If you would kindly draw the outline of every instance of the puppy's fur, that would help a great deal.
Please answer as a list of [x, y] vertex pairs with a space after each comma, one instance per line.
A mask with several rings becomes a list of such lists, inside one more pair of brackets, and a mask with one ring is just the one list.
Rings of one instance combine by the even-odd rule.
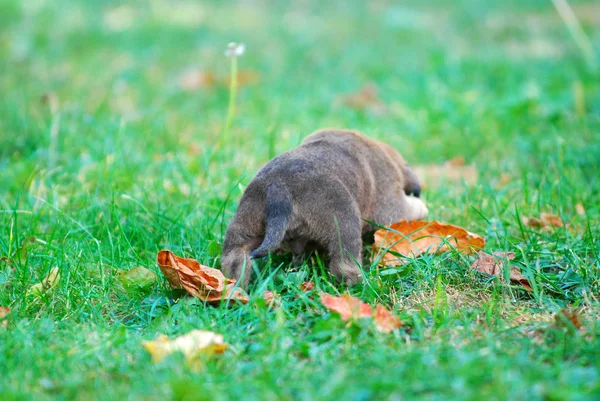
[[315, 246], [328, 251], [330, 272], [348, 284], [354, 284], [361, 280], [361, 274], [356, 262], [361, 263], [362, 234], [375, 230], [369, 221], [381, 225], [387, 225], [402, 219], [415, 220], [424, 218], [429, 212], [419, 197], [421, 188], [416, 176], [398, 152], [388, 145], [368, 138], [357, 132], [345, 130], [320, 130], [307, 137], [300, 146], [273, 159], [264, 166], [250, 183], [243, 195], [236, 213], [228, 227], [223, 248], [222, 269], [227, 277], [239, 279], [243, 275], [242, 285], [248, 286], [252, 258], [258, 258], [278, 249], [288, 249], [297, 255], [307, 246]]

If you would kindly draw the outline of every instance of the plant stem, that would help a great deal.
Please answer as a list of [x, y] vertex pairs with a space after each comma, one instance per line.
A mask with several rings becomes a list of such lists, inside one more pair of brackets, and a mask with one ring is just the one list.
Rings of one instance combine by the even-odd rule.
[[237, 57], [233, 56], [235, 57], [231, 57], [231, 67], [230, 84], [229, 99], [228, 112], [222, 139], [223, 143], [228, 139], [229, 133], [235, 113], [235, 107], [237, 91]]

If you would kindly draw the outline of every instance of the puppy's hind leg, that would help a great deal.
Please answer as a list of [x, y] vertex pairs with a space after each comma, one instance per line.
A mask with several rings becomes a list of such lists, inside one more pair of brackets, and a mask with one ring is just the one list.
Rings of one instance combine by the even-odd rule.
[[242, 279], [242, 285], [245, 289], [248, 284], [252, 267], [250, 254], [261, 242], [264, 236], [264, 232], [262, 228], [264, 212], [264, 208], [263, 203], [255, 199], [247, 197], [243, 197], [236, 213], [228, 226], [223, 245], [223, 249], [221, 263], [221, 269], [226, 277], [238, 280]]
[[314, 228], [312, 238], [318, 238], [318, 243], [327, 250], [329, 257], [329, 271], [339, 280], [344, 282], [348, 285], [356, 284], [362, 280], [361, 272], [356, 263], [362, 263], [361, 253], [362, 249], [362, 234], [360, 214], [358, 207], [355, 202], [347, 198], [341, 205], [339, 198], [335, 207], [322, 207], [319, 212], [312, 215], [310, 225]]
[[249, 254], [262, 242], [260, 236], [254, 239], [250, 238], [245, 238], [240, 233], [234, 232], [231, 227], [227, 233], [223, 247], [221, 265], [221, 269], [226, 277], [242, 281], [241, 284], [243, 288], [247, 288], [249, 281], [252, 268], [252, 262]]

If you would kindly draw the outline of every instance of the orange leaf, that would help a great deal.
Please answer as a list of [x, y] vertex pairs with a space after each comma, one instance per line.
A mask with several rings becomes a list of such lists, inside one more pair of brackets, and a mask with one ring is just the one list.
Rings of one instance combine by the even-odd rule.
[[[480, 251], [477, 258], [471, 266], [472, 269], [494, 276], [503, 277], [503, 267], [504, 259], [511, 260], [515, 258], [515, 252], [494, 252], [492, 256], [481, 251]], [[519, 268], [517, 267], [511, 267], [510, 272], [510, 280], [514, 282], [519, 283], [526, 289], [530, 291], [532, 290], [529, 280], [523, 276]]]
[[401, 327], [402, 323], [399, 318], [390, 311], [381, 305], [377, 305], [374, 316], [374, 322], [377, 330], [383, 333], [389, 333], [395, 329]]
[[157, 261], [161, 270], [169, 282], [172, 288], [184, 289], [192, 295], [208, 303], [218, 303], [226, 299], [237, 300], [243, 303], [248, 303], [248, 297], [241, 288], [235, 288], [235, 280], [225, 278], [222, 271], [202, 265], [193, 259], [177, 257], [171, 252], [167, 250], [163, 250], [158, 253]]
[[344, 294], [338, 297], [325, 293], [321, 293], [320, 298], [323, 305], [331, 311], [339, 314], [344, 321], [352, 320], [356, 320], [360, 318], [373, 318], [374, 323], [377, 330], [383, 333], [389, 333], [402, 325], [400, 319], [382, 305], [377, 305], [374, 314], [371, 306], [348, 294]]
[[521, 221], [525, 225], [535, 228], [556, 227], [563, 227], [563, 222], [559, 216], [554, 215], [546, 213], [541, 213], [539, 218], [531, 217], [522, 217]]
[[580, 318], [581, 309], [568, 309], [562, 308], [560, 312], [555, 315], [555, 320], [558, 325], [563, 325], [567, 321], [571, 323], [575, 328], [581, 331], [582, 327], [581, 316]]
[[218, 304], [224, 301], [230, 300], [230, 301], [238, 301], [244, 304], [249, 303], [249, 298], [247, 294], [240, 288], [235, 288], [235, 281], [231, 282], [233, 283], [229, 283], [225, 286], [225, 290], [223, 292], [211, 291], [201, 295], [197, 297], [210, 304]]
[[276, 292], [270, 291], [264, 291], [263, 294], [263, 298], [268, 307], [275, 307], [280, 306], [281, 301], [278, 294]]
[[[159, 252], [157, 259], [159, 266], [169, 281], [173, 288], [183, 288], [187, 289], [188, 286], [195, 290], [208, 291], [212, 290], [220, 292], [224, 290], [225, 277], [220, 270], [212, 268], [202, 265], [193, 259], [177, 257], [170, 251], [164, 250]], [[173, 276], [172, 271], [173, 269], [177, 274]]]
[[10, 309], [6, 307], [0, 307], [0, 327], [6, 328], [8, 326], [8, 322], [6, 319], [6, 318], [10, 312]]
[[341, 296], [335, 296], [325, 293], [320, 293], [320, 299], [323, 305], [328, 309], [339, 314], [344, 321], [354, 319], [371, 317], [373, 313], [371, 306], [348, 294], [344, 294]]
[[308, 292], [314, 289], [314, 282], [304, 282], [301, 284], [301, 288], [302, 292]]
[[469, 232], [458, 226], [440, 223], [436, 221], [414, 221], [408, 222], [403, 220], [391, 225], [389, 229], [380, 229], [375, 232], [372, 259], [377, 257], [377, 250], [385, 252], [379, 264], [397, 266], [407, 263], [390, 252], [407, 257], [415, 257], [424, 253], [440, 253], [449, 251], [453, 246], [456, 250], [471, 253], [484, 247], [485, 241], [483, 237]]

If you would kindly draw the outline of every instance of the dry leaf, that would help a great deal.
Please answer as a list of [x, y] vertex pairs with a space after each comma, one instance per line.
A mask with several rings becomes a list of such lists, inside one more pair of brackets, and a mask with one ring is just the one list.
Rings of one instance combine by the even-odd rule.
[[276, 297], [276, 293], [272, 291], [264, 291], [263, 294], [263, 298], [267, 304], [268, 305], [270, 305], [274, 301]]
[[9, 314], [10, 313], [10, 309], [7, 307], [0, 307], [0, 327], [7, 328], [8, 326], [8, 321], [6, 318]]
[[151, 354], [153, 362], [159, 362], [169, 355], [176, 352], [180, 352], [184, 355], [187, 362], [195, 362], [201, 355], [210, 356], [216, 354], [221, 354], [228, 348], [228, 344], [224, 343], [223, 336], [209, 331], [198, 330], [194, 330], [186, 334], [178, 337], [173, 340], [169, 340], [167, 336], [161, 335], [154, 341], [143, 341], [141, 345]]
[[314, 282], [303, 282], [301, 285], [301, 291], [304, 292], [308, 292], [314, 289]]
[[377, 330], [383, 333], [389, 333], [403, 325], [399, 318], [390, 311], [381, 305], [377, 305], [373, 319]]
[[60, 275], [58, 267], [53, 267], [45, 278], [39, 283], [33, 285], [29, 288], [27, 292], [27, 296], [40, 296], [46, 293], [51, 293], [58, 284], [60, 279]]
[[[473, 269], [485, 273], [489, 275], [503, 277], [503, 266], [504, 260], [512, 260], [516, 256], [514, 252], [494, 252], [492, 256], [480, 250], [477, 258], [470, 267]], [[515, 266], [510, 268], [510, 280], [521, 285], [526, 289], [530, 291], [532, 290], [529, 280], [523, 276], [519, 268]]]
[[556, 227], [562, 227], [563, 223], [560, 217], [558, 216], [546, 213], [541, 213], [539, 218], [531, 217], [522, 217], [521, 220], [524, 225], [535, 228]]
[[585, 216], [586, 214], [585, 208], [584, 208], [583, 204], [579, 203], [577, 203], [575, 207], [576, 211], [579, 216]]
[[384, 103], [380, 99], [378, 95], [378, 87], [373, 83], [368, 83], [355, 93], [353, 93], [343, 96], [342, 103], [347, 107], [357, 110], [370, 111], [379, 114], [383, 114], [386, 108]]
[[237, 300], [243, 303], [248, 303], [248, 297], [241, 288], [235, 286], [235, 280], [227, 279], [220, 270], [205, 266], [192, 259], [178, 257], [168, 250], [163, 250], [158, 253], [157, 261], [161, 270], [169, 282], [172, 288], [180, 289], [184, 289], [192, 295], [206, 302], [213, 303], [219, 303], [223, 300]]
[[321, 303], [328, 309], [339, 314], [344, 321], [353, 320], [360, 318], [367, 318], [372, 316], [373, 312], [371, 306], [348, 294], [344, 294], [341, 296], [335, 296], [325, 293], [321, 293], [320, 296]]
[[213, 87], [217, 81], [215, 75], [211, 72], [203, 71], [195, 68], [191, 68], [183, 72], [179, 78], [179, 86], [184, 90], [189, 91], [193, 91], [204, 88]]
[[226, 278], [220, 270], [212, 268], [202, 265], [193, 259], [177, 257], [170, 251], [163, 250], [159, 252], [157, 259], [159, 266], [171, 284], [172, 288], [184, 288], [190, 292], [199, 291], [203, 292], [212, 291], [222, 292], [224, 290]]
[[567, 321], [571, 323], [577, 330], [581, 330], [582, 324], [580, 314], [580, 309], [576, 308], [577, 309], [568, 309], [564, 308], [559, 311], [555, 316], [555, 322], [560, 326], [564, 326]]
[[371, 306], [348, 294], [344, 294], [338, 297], [325, 293], [321, 293], [320, 298], [323, 305], [331, 311], [339, 314], [344, 321], [355, 320], [363, 318], [372, 318], [377, 330], [383, 333], [389, 333], [402, 325], [400, 319], [382, 305], [377, 305], [374, 313]]
[[275, 292], [271, 291], [264, 291], [263, 294], [263, 298], [267, 306], [273, 308], [282, 306], [281, 305], [281, 300], [279, 294]]
[[376, 231], [374, 237], [372, 260], [378, 257], [378, 251], [385, 252], [379, 263], [388, 266], [399, 266], [405, 264], [406, 260], [398, 257], [391, 252], [407, 257], [415, 257], [423, 253], [440, 253], [448, 251], [453, 247], [457, 250], [472, 253], [484, 247], [485, 243], [484, 238], [455, 225], [443, 224], [436, 221], [416, 221], [408, 222], [403, 220], [391, 225], [389, 229], [381, 229]]
[[421, 181], [423, 188], [429, 188], [436, 187], [448, 182], [463, 182], [469, 184], [477, 183], [478, 175], [477, 169], [472, 165], [465, 165], [464, 157], [458, 156], [440, 165], [433, 164], [413, 166], [413, 169]]

